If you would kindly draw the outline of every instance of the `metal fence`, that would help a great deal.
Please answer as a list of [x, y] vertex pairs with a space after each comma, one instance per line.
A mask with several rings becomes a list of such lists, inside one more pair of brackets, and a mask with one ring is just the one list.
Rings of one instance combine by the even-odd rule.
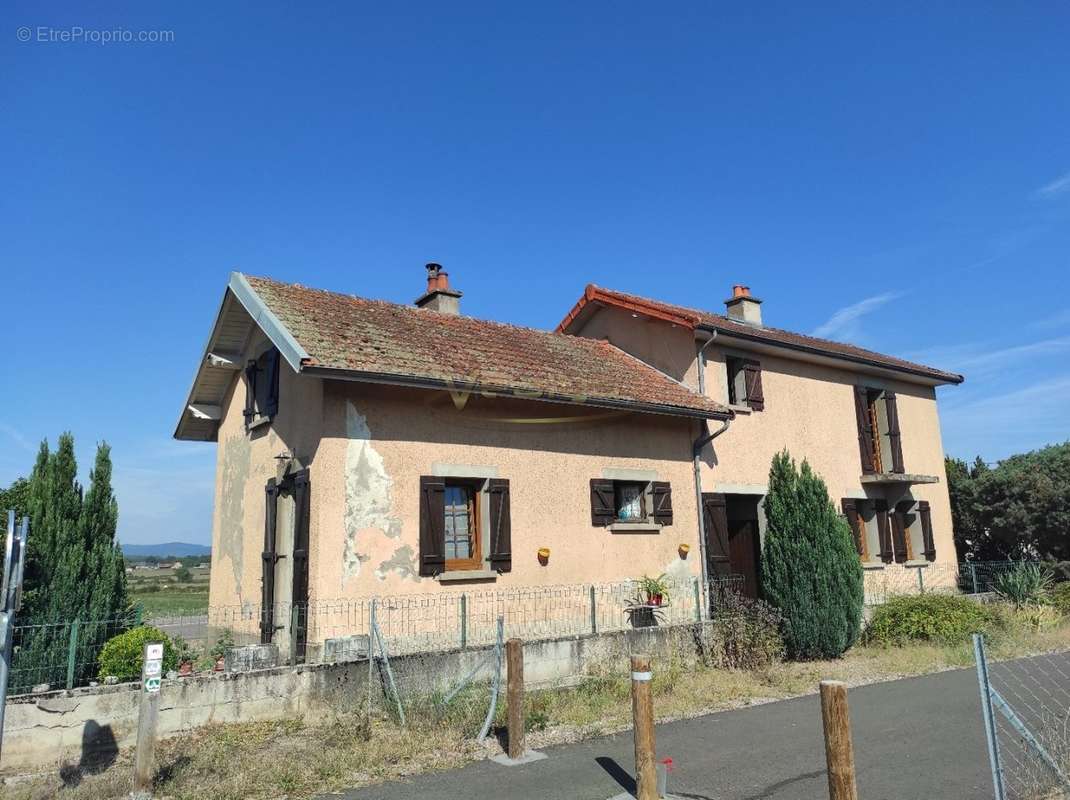
[[883, 604], [889, 597], [930, 592], [969, 594], [983, 594], [991, 592], [999, 576], [1021, 567], [1021, 562], [986, 562], [895, 564], [867, 566], [864, 571], [865, 604], [871, 606]]
[[14, 627], [12, 667], [9, 680], [10, 694], [25, 693], [45, 683], [52, 688], [71, 688], [84, 685], [97, 678], [99, 652], [110, 638], [140, 624], [136, 615], [112, 620], [80, 621], [40, 625], [23, 625]]
[[995, 800], [1065, 800], [1070, 797], [1070, 653], [1062, 652], [1003, 662], [993, 662], [988, 659], [983, 635], [974, 634], [974, 648], [989, 759], [992, 770]]

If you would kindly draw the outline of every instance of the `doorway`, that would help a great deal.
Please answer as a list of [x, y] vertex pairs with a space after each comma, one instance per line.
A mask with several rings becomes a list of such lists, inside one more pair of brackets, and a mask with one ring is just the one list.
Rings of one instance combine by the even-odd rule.
[[286, 475], [281, 481], [270, 479], [265, 488], [266, 496], [264, 550], [262, 556], [261, 644], [277, 644], [280, 657], [291, 663], [304, 663], [307, 643], [309, 504], [310, 487], [308, 469]]
[[703, 499], [708, 575], [711, 580], [724, 580], [724, 585], [748, 597], [757, 598], [761, 595], [760, 574], [760, 555], [761, 551], [758, 504], [761, 498], [757, 495], [704, 493]]

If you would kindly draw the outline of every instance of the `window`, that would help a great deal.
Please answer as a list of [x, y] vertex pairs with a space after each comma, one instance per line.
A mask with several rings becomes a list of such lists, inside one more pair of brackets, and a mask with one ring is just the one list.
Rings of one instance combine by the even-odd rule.
[[481, 560], [480, 523], [478, 505], [478, 493], [475, 487], [470, 483], [447, 480], [445, 484], [444, 513], [444, 540], [446, 569], [479, 569]]
[[279, 385], [279, 351], [273, 347], [258, 355], [257, 359], [248, 361], [245, 371], [246, 383], [246, 399], [244, 413], [246, 428], [248, 429], [269, 421], [278, 413]]
[[419, 549], [419, 572], [421, 576], [434, 576], [450, 572], [466, 573], [481, 572], [476, 577], [494, 577], [491, 571], [506, 572], [511, 571], [511, 529], [509, 480], [496, 478], [459, 478], [432, 476], [421, 476], [420, 481]]
[[629, 524], [672, 525], [671, 487], [668, 482], [653, 481], [649, 482], [606, 479], [591, 479], [590, 485], [591, 493], [592, 524], [601, 527], [609, 526], [619, 523]]
[[860, 454], [863, 474], [904, 473], [903, 457], [896, 396], [894, 392], [860, 386], [855, 386], [855, 405]]
[[851, 530], [856, 549], [863, 563], [902, 563], [924, 559], [931, 561], [935, 560], [930, 507], [927, 501], [903, 500], [891, 506], [883, 499], [862, 499], [844, 498], [841, 504]]
[[760, 361], [731, 356], [726, 356], [726, 367], [729, 405], [740, 406], [745, 405], [753, 411], [764, 411], [764, 396], [762, 386]]

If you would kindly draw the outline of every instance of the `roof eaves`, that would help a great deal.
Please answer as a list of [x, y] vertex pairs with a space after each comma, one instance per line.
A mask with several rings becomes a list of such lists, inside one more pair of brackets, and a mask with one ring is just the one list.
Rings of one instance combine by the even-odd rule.
[[256, 324], [260, 326], [290, 365], [297, 373], [303, 368], [313, 360], [287, 328], [270, 309], [249, 283], [244, 274], [236, 271], [231, 274], [228, 287], [250, 315]]
[[768, 338], [759, 334], [752, 334], [741, 330], [735, 325], [720, 325], [716, 322], [707, 319], [700, 322], [696, 328], [707, 331], [716, 331], [730, 337], [778, 348], [782, 348], [839, 360], [845, 360], [876, 368], [915, 375], [943, 383], [960, 384], [965, 380], [963, 375], [941, 371], [923, 366], [913, 367], [903, 364], [896, 364], [859, 355], [841, 352], [799, 342], [787, 342]]
[[733, 417], [733, 412], [635, 401], [612, 398], [605, 398], [549, 392], [536, 392], [513, 387], [486, 384], [469, 381], [366, 371], [324, 366], [307, 366], [302, 370], [305, 374], [327, 378], [436, 390], [479, 392], [484, 395], [491, 394], [511, 395], [517, 399], [585, 406], [685, 417], [695, 419], [723, 419]]

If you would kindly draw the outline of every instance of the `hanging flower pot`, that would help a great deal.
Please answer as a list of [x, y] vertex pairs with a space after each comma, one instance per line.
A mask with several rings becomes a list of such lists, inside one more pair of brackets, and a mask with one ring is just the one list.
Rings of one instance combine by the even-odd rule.
[[537, 554], [538, 559], [540, 564], [544, 566], [548, 563], [549, 555], [550, 557], [550, 549], [545, 547], [538, 549]]

